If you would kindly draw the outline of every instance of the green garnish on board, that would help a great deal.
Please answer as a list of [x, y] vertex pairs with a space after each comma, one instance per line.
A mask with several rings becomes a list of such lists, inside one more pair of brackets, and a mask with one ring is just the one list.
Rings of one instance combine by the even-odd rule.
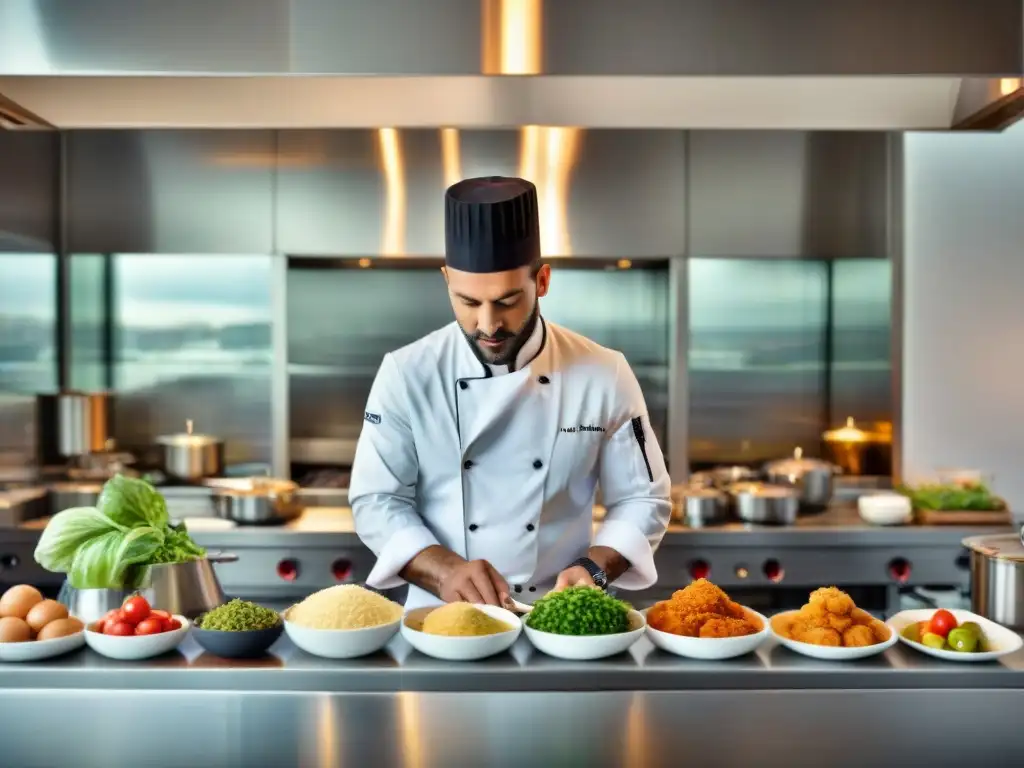
[[1000, 511], [1006, 508], [1005, 501], [991, 493], [983, 483], [963, 483], [961, 484], [924, 484], [916, 486], [899, 486], [897, 491], [911, 499], [912, 505], [915, 509], [934, 511]]

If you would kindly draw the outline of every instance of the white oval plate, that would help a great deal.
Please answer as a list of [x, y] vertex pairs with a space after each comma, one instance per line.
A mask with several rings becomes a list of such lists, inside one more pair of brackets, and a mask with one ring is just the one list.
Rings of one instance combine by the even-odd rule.
[[[885, 641], [868, 646], [854, 647], [838, 647], [817, 645], [793, 640], [777, 633], [769, 621], [769, 626], [772, 636], [783, 646], [795, 652], [815, 659], [831, 661], [845, 661], [856, 660], [878, 655], [894, 645], [897, 641], [897, 633], [890, 628], [890, 637]], [[772, 617], [788, 615], [798, 611], [788, 611], [779, 613]]]
[[369, 655], [382, 649], [400, 629], [401, 617], [386, 624], [357, 629], [321, 629], [305, 627], [287, 620], [288, 610], [282, 614], [286, 634], [293, 643], [302, 650], [312, 655], [324, 658], [339, 659], [350, 659]]
[[903, 637], [901, 633], [908, 626], [917, 622], [928, 620], [939, 609], [910, 609], [896, 614], [886, 622], [892, 631], [898, 636], [900, 641], [917, 651], [944, 660], [960, 662], [979, 662], [990, 661], [1015, 652], [1024, 647], [1024, 641], [1019, 634], [992, 621], [966, 610], [956, 609], [947, 609], [952, 613], [958, 624], [970, 621], [976, 622], [982, 629], [987, 645], [991, 650], [985, 652], [967, 653], [941, 649], [934, 649]]
[[584, 636], [564, 635], [540, 631], [531, 628], [524, 623], [524, 630], [531, 643], [539, 650], [548, 655], [565, 660], [596, 660], [610, 657], [628, 650], [644, 633], [646, 626], [645, 616], [636, 610], [629, 610], [630, 631], [607, 635], [588, 635]]
[[401, 622], [401, 631], [403, 638], [418, 651], [433, 658], [450, 661], [473, 661], [496, 655], [507, 650], [513, 645], [523, 629], [523, 623], [515, 613], [499, 607], [479, 604], [475, 607], [492, 617], [501, 621], [512, 627], [509, 631], [484, 636], [454, 637], [429, 634], [418, 629], [428, 613], [438, 606], [415, 609], [407, 613]]
[[80, 648], [85, 644], [85, 631], [83, 630], [72, 635], [43, 641], [28, 641], [20, 643], [0, 643], [0, 662], [17, 662], [36, 661], [51, 658], [71, 652]]
[[684, 657], [701, 660], [723, 660], [738, 657], [754, 651], [770, 634], [768, 618], [751, 609], [743, 607], [749, 619], [761, 624], [761, 631], [750, 635], [720, 638], [703, 638], [677, 635], [655, 629], [650, 624], [646, 624], [646, 633], [656, 647], [667, 652]]
[[179, 629], [151, 635], [127, 636], [107, 635], [93, 631], [87, 626], [84, 633], [86, 644], [93, 650], [106, 657], [119, 660], [133, 661], [151, 658], [167, 653], [176, 648], [184, 639], [189, 631], [191, 625], [188, 619], [181, 615], [173, 615], [182, 624]]

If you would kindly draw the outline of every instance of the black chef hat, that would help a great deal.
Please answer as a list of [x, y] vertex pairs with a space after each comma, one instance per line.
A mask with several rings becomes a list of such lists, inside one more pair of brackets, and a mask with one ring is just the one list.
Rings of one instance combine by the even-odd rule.
[[445, 195], [445, 218], [446, 264], [454, 269], [476, 273], [490, 273], [516, 269], [532, 263], [541, 257], [537, 195], [534, 183], [518, 178], [492, 176], [463, 180], [451, 186]]

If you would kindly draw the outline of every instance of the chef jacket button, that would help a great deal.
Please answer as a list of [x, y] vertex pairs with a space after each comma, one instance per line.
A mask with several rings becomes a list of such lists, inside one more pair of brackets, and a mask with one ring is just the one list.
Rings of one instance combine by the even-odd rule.
[[522, 586], [520, 585], [515, 585], [513, 588], [516, 593], [521, 593], [522, 591]]
[[543, 467], [543, 463], [540, 459], [536, 459], [533, 463], [533, 467], [538, 470], [542, 468]]
[[535, 528], [534, 524], [530, 523], [529, 522], [526, 526], [526, 531], [531, 532], [535, 530]]
[[542, 375], [540, 376], [539, 376], [538, 380], [540, 384], [550, 384], [550, 379], [546, 376]]
[[536, 591], [536, 587], [534, 586], [530, 586], [529, 589], [530, 592], [534, 592]]
[[469, 384], [465, 381], [460, 379], [459, 384], [460, 388], [464, 390], [468, 388]]
[[478, 528], [479, 526], [476, 524], [470, 524], [467, 529], [471, 532], [475, 532]]
[[464, 461], [463, 465], [464, 469], [471, 469], [474, 465], [472, 461], [468, 459]]

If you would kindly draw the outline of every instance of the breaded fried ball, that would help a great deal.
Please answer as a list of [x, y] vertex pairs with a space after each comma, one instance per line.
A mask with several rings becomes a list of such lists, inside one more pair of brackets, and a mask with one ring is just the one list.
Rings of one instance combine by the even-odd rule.
[[845, 647], [860, 647], [872, 645], [876, 642], [875, 637], [871, 629], [864, 625], [852, 625], [842, 633], [842, 642]]
[[840, 635], [836, 630], [814, 627], [800, 627], [799, 625], [794, 627], [794, 639], [807, 643], [824, 646], [839, 647], [842, 643], [842, 639]]
[[816, 590], [810, 594], [809, 601], [812, 604], [822, 604], [828, 613], [843, 615], [847, 615], [851, 613], [855, 606], [854, 602], [850, 596], [844, 592], [833, 586], [834, 587], [823, 587]]
[[885, 623], [876, 619], [873, 619], [869, 626], [875, 638], [875, 642], [883, 642], [889, 639], [891, 630]]
[[875, 619], [870, 613], [860, 608], [854, 608], [850, 615], [856, 625], [870, 625]]

